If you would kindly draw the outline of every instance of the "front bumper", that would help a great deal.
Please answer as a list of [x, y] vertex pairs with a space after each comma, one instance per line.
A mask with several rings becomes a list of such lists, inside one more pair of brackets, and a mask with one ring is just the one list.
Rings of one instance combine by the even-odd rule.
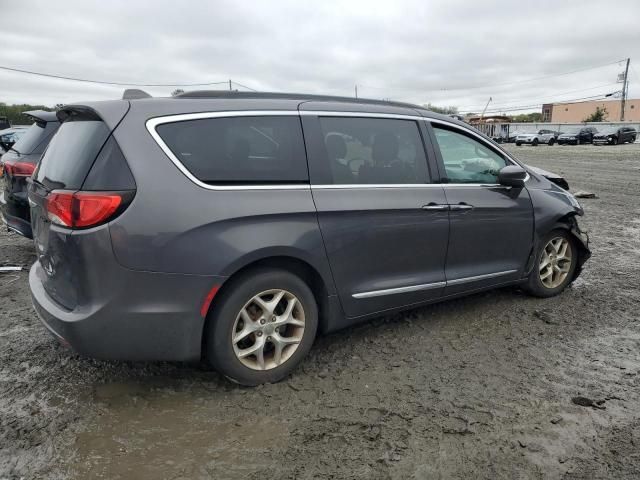
[[516, 138], [516, 143], [527, 143], [529, 144], [533, 143], [534, 138]]
[[107, 360], [153, 361], [158, 360], [183, 361], [200, 360], [204, 321], [199, 310], [207, 292], [215, 282], [222, 283], [223, 279], [218, 277], [128, 271], [124, 269], [120, 287], [105, 288], [105, 296], [87, 305], [82, 305], [70, 311], [53, 300], [44, 289], [42, 278], [47, 274], [37, 261], [30, 269], [29, 280], [33, 306], [45, 327], [62, 343], [87, 356]]

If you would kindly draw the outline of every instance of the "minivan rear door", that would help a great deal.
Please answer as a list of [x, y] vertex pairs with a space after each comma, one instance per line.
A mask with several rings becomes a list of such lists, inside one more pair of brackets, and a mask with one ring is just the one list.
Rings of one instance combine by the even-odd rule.
[[301, 110], [310, 169], [313, 196], [318, 213], [318, 219], [338, 293], [347, 317], [356, 317], [436, 299], [442, 295], [445, 283], [444, 267], [449, 229], [448, 209], [442, 185], [431, 184], [420, 120], [373, 114], [317, 112]]
[[[91, 109], [78, 109], [59, 114], [63, 122], [49, 144], [33, 175], [29, 189], [29, 199], [32, 231], [38, 259], [47, 278], [42, 278], [43, 286], [52, 299], [67, 309], [73, 309], [77, 303], [78, 292], [82, 290], [77, 276], [74, 271], [80, 261], [73, 247], [73, 238], [74, 230], [55, 225], [47, 212], [52, 193], [57, 191], [74, 192], [80, 190], [99, 153], [109, 138], [112, 128]], [[122, 116], [127, 112], [124, 108]]]

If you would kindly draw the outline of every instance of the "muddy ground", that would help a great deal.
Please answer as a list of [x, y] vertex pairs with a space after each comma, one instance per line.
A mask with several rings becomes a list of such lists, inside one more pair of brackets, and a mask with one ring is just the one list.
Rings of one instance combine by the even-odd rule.
[[[622, 146], [510, 147], [524, 162], [565, 174], [573, 190], [584, 189], [597, 193], [600, 199], [582, 200], [586, 213], [581, 225], [591, 232], [593, 255], [580, 279], [561, 296], [547, 300], [533, 299], [512, 288], [486, 293], [397, 315], [318, 339], [308, 359], [287, 381], [254, 389], [236, 387], [203, 366], [163, 363], [146, 364], [106, 363], [80, 357], [62, 347], [41, 326], [30, 306], [26, 272], [0, 275], [0, 478], [141, 479], [244, 478], [475, 478], [603, 478], [640, 478], [640, 144]], [[0, 265], [30, 265], [34, 259], [32, 243], [5, 231], [0, 232]], [[591, 407], [571, 403], [577, 395], [602, 404]]]

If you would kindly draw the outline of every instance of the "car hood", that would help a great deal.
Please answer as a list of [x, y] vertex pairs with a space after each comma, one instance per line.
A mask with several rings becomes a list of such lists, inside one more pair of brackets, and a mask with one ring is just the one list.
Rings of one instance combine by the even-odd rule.
[[531, 171], [536, 174], [540, 175], [548, 179], [548, 180], [566, 190], [569, 190], [569, 186], [568, 183], [564, 177], [558, 174], [553, 173], [540, 168], [528, 165], [525, 165], [527, 169]]

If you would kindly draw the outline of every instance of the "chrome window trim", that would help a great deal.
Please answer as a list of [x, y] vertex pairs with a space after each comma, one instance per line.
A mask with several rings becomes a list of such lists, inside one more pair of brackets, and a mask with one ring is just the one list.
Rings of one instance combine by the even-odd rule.
[[203, 182], [193, 175], [173, 153], [162, 139], [156, 130], [157, 125], [193, 120], [216, 118], [259, 116], [299, 116], [298, 111], [286, 110], [260, 110], [248, 111], [232, 111], [210, 112], [170, 115], [152, 118], [147, 120], [145, 124], [147, 130], [158, 145], [173, 163], [187, 178], [200, 187], [208, 190], [221, 191], [273, 190], [310, 190], [310, 183], [298, 184], [278, 184], [234, 185], [214, 185]]
[[363, 299], [395, 294], [426, 290], [443, 287], [462, 284], [487, 279], [494, 278], [515, 273], [519, 270], [512, 269], [514, 270], [510, 270], [462, 278], [431, 283], [386, 289], [363, 292], [352, 294], [352, 297], [358, 299]]
[[[209, 184], [201, 181], [191, 173], [169, 148], [156, 131], [156, 127], [163, 124], [202, 119], [255, 116], [316, 116], [393, 119], [439, 123], [471, 135], [475, 137], [489, 148], [495, 150], [496, 148], [480, 135], [469, 128], [444, 120], [414, 115], [367, 112], [333, 111], [260, 110], [245, 110], [241, 111], [224, 111], [166, 115], [148, 119], [145, 124], [147, 130], [157, 144], [177, 168], [190, 180], [199, 187], [209, 190], [220, 191], [277, 190], [308, 190], [312, 188], [321, 189], [357, 189], [390, 188], [478, 187], [493, 188], [503, 186], [499, 184], [462, 183], [397, 184], [352, 184], [348, 185], [332, 184], [323, 184], [319, 185], [307, 183], [301, 184], [266, 184], [236, 185], [221, 185]], [[499, 149], [508, 162], [519, 166], [523, 166], [511, 157], [506, 151]], [[530, 176], [528, 172], [525, 181], [529, 180]]]

